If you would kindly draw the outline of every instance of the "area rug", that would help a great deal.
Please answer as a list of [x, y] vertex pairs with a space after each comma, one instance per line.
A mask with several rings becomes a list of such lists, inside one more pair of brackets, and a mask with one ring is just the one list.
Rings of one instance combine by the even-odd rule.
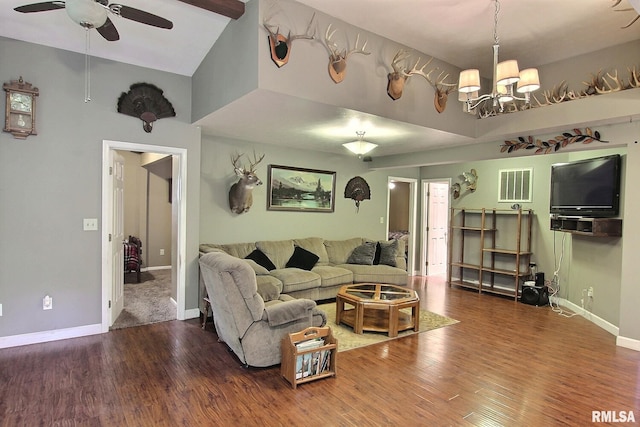
[[335, 325], [335, 303], [319, 304], [318, 309], [324, 311], [327, 317], [327, 326], [331, 327], [334, 336], [338, 341], [338, 350], [339, 352], [370, 345], [390, 340], [408, 336], [416, 333], [420, 333], [458, 323], [457, 320], [425, 310], [420, 310], [420, 323], [419, 332], [415, 332], [411, 329], [406, 331], [399, 332], [398, 337], [390, 338], [386, 333], [368, 332], [361, 334], [355, 334], [349, 325]]
[[123, 310], [110, 329], [113, 330], [177, 319], [176, 305], [171, 298], [171, 269], [141, 272], [141, 283], [136, 282], [135, 273], [129, 273], [125, 275], [124, 294], [124, 305]]

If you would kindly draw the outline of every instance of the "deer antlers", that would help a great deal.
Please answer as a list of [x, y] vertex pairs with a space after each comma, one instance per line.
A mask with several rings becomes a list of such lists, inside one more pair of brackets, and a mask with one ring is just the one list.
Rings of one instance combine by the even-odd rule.
[[410, 77], [414, 75], [419, 75], [425, 78], [435, 91], [434, 104], [435, 108], [438, 113], [442, 113], [446, 107], [448, 94], [458, 89], [456, 83], [447, 83], [446, 80], [450, 75], [442, 70], [434, 81], [431, 76], [434, 71], [437, 72], [437, 67], [425, 72], [425, 68], [433, 61], [433, 56], [420, 67], [421, 58], [420, 57], [409, 71], [399, 64], [411, 56], [405, 51], [400, 49], [393, 58], [391, 65], [394, 71], [388, 74], [388, 87], [387, 92], [391, 98], [395, 100], [401, 97], [405, 81]]
[[344, 79], [346, 72], [347, 59], [352, 54], [357, 53], [365, 55], [369, 55], [371, 52], [365, 51], [367, 43], [367, 40], [360, 49], [358, 47], [360, 35], [358, 32], [354, 48], [348, 51], [345, 49], [340, 51], [336, 43], [331, 40], [337, 29], [331, 30], [332, 24], [329, 24], [326, 31], [324, 39], [325, 46], [326, 46], [330, 53], [329, 58], [329, 65], [328, 67], [330, 76], [335, 83], [339, 83]]
[[263, 25], [269, 34], [269, 41], [271, 53], [271, 57], [274, 62], [279, 68], [287, 64], [293, 40], [302, 39], [315, 39], [315, 29], [311, 33], [311, 29], [315, 16], [315, 12], [310, 21], [304, 34], [292, 35], [290, 31], [286, 37], [279, 33], [279, 26], [275, 26], [275, 31], [273, 31], [274, 25], [269, 24], [268, 22], [270, 18], [265, 18], [263, 21]]
[[[640, 19], [640, 14], [637, 14], [637, 16], [631, 20], [628, 24], [620, 28], [624, 29], [628, 28]], [[614, 11], [619, 12], [635, 11], [635, 9], [633, 8], [626, 8], [622, 9], [618, 9]], [[622, 0], [611, 0], [615, 3], [610, 7], [614, 8], [620, 4]]]
[[232, 156], [231, 159], [232, 164], [236, 173], [240, 172], [243, 173], [247, 172], [251, 173], [255, 172], [256, 166], [264, 159], [265, 155], [264, 153], [258, 160], [255, 150], [253, 152], [253, 161], [249, 160], [250, 166], [248, 172], [244, 166], [240, 167], [238, 164], [239, 160], [244, 154], [238, 153], [236, 152], [235, 156]]

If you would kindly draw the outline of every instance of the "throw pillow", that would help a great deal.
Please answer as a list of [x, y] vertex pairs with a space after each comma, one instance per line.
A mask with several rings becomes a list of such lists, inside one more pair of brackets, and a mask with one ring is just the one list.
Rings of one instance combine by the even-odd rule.
[[396, 260], [398, 249], [398, 240], [393, 240], [389, 242], [379, 242], [380, 248], [380, 257], [379, 264], [383, 264], [395, 267], [397, 266]]
[[310, 271], [314, 267], [318, 261], [319, 257], [313, 253], [301, 247], [295, 246], [293, 254], [286, 264], [286, 267], [298, 268]]
[[270, 271], [276, 269], [276, 267], [273, 263], [263, 252], [258, 249], [256, 249], [253, 251], [244, 258], [254, 260], [258, 264]]
[[376, 242], [366, 242], [361, 245], [355, 248], [350, 255], [347, 260], [347, 264], [373, 265], [374, 258], [376, 249]]

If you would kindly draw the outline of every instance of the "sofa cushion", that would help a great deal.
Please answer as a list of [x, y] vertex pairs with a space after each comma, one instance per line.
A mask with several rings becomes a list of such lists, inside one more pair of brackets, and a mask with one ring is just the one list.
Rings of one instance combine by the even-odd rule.
[[244, 243], [222, 244], [200, 244], [199, 248], [202, 253], [210, 252], [214, 250], [221, 250], [232, 256], [239, 258], [244, 258], [254, 250], [256, 249], [255, 243], [251, 242], [252, 243]]
[[295, 246], [293, 254], [289, 260], [286, 265], [287, 268], [298, 268], [309, 271], [315, 266], [318, 261], [319, 257], [313, 253], [301, 247]]
[[387, 242], [384, 241], [376, 242], [380, 249], [380, 254], [378, 264], [383, 264], [395, 267], [397, 264], [396, 260], [398, 251], [398, 240], [387, 241]]
[[373, 262], [376, 250], [376, 242], [365, 242], [357, 247], [353, 249], [353, 250], [347, 259], [347, 264], [373, 265]]
[[400, 285], [406, 285], [408, 276], [407, 272], [399, 268], [386, 265], [374, 265], [370, 266], [366, 265], [350, 264], [343, 264], [336, 267], [344, 268], [353, 272], [353, 283], [380, 283]]
[[293, 240], [283, 240], [279, 241], [260, 241], [256, 242], [256, 247], [262, 251], [273, 263], [277, 269], [285, 268], [286, 264], [293, 254], [294, 248]]
[[353, 282], [353, 275], [352, 271], [343, 268], [327, 265], [317, 265], [312, 270], [312, 272], [317, 273], [321, 279], [321, 287], [329, 287], [350, 284]]
[[320, 287], [321, 283], [321, 280], [319, 275], [313, 272], [295, 268], [286, 268], [273, 270], [269, 273], [282, 282], [283, 286], [282, 293], [286, 294], [290, 292], [305, 290]]
[[324, 243], [328, 256], [329, 262], [332, 265], [345, 264], [352, 251], [363, 243], [363, 238], [352, 238], [345, 240], [334, 240], [336, 241], [325, 240]]
[[317, 265], [327, 265], [329, 262], [329, 258], [325, 247], [323, 238], [315, 237], [309, 237], [311, 238], [298, 239], [294, 239], [294, 244], [307, 250], [313, 253], [319, 257]]
[[270, 274], [266, 275], [256, 275], [256, 283], [259, 290], [262, 285], [267, 284], [274, 286], [277, 288], [279, 293], [281, 294], [283, 289], [283, 285], [281, 281], [275, 277]]
[[246, 256], [246, 259], [252, 260], [269, 271], [274, 270], [276, 267], [267, 255], [259, 249], [256, 249]]
[[279, 287], [272, 282], [257, 283], [257, 292], [262, 298], [265, 303], [271, 301], [276, 300], [280, 297], [280, 292]]

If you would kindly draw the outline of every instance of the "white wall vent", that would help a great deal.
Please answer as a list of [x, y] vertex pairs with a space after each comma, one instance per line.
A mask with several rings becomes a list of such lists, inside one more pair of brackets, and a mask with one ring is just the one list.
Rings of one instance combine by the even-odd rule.
[[532, 181], [533, 168], [525, 168], [523, 169], [507, 169], [499, 170], [499, 191], [498, 202], [532, 202]]

